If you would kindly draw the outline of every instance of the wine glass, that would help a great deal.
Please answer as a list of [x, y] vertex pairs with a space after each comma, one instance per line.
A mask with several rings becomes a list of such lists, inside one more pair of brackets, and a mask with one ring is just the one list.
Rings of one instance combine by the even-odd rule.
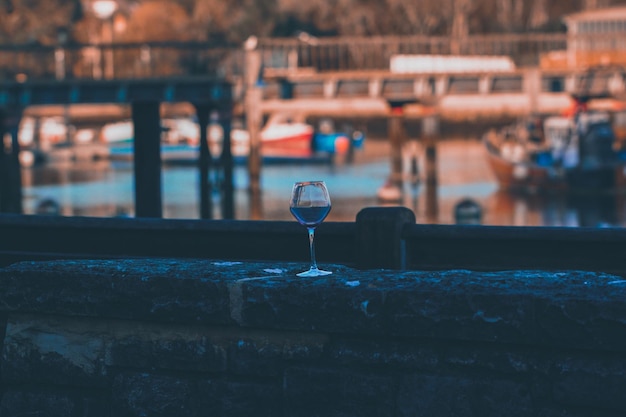
[[332, 272], [318, 269], [315, 258], [314, 235], [315, 229], [326, 217], [331, 209], [331, 204], [329, 194], [324, 181], [307, 181], [305, 182], [296, 182], [293, 187], [290, 205], [290, 210], [297, 221], [308, 229], [311, 262], [309, 270], [297, 274], [297, 276], [304, 277], [312, 277], [332, 274]]

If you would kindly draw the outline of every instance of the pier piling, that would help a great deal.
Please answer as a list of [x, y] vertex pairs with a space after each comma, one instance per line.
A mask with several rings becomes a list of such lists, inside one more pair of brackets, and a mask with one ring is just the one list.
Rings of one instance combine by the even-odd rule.
[[162, 217], [161, 166], [160, 144], [161, 138], [160, 103], [154, 100], [132, 102], [132, 117], [134, 129], [134, 168], [135, 190], [135, 216], [140, 217]]
[[0, 113], [0, 137], [2, 140], [0, 148], [0, 211], [6, 213], [22, 213], [22, 198], [21, 171], [19, 157], [18, 126], [19, 127], [22, 111], [19, 107], [18, 110], [5, 110]]
[[[263, 98], [263, 93], [261, 88], [258, 84], [261, 68], [261, 57], [260, 52], [251, 46], [246, 51], [245, 105], [246, 123], [249, 134], [249, 143], [248, 166], [249, 184], [250, 202], [261, 202], [260, 196], [261, 192], [260, 186], [261, 166], [261, 143], [260, 134], [262, 122], [262, 110], [261, 106]], [[251, 218], [258, 221], [261, 217], [261, 207], [251, 207]]]
[[209, 175], [212, 162], [212, 156], [208, 144], [207, 129], [209, 120], [210, 108], [208, 104], [203, 104], [197, 103], [194, 105], [196, 112], [200, 132], [199, 141], [199, 194], [200, 200], [199, 205], [200, 219], [212, 219], [212, 201], [211, 197], [212, 191], [211, 181], [209, 179]]
[[437, 193], [438, 179], [437, 173], [438, 169], [437, 152], [437, 140], [439, 136], [439, 117], [436, 115], [428, 115], [422, 121], [422, 133], [425, 152], [425, 184], [426, 206], [426, 216], [430, 223], [436, 223], [439, 210]]

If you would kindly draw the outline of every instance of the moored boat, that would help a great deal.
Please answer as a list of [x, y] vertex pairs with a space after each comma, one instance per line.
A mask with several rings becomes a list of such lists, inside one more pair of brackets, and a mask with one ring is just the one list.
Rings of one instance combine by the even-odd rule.
[[[338, 132], [331, 129], [316, 131], [312, 125], [297, 117], [282, 113], [270, 116], [260, 133], [260, 149], [264, 161], [300, 161], [327, 160], [330, 156], [347, 153], [353, 148], [361, 148], [365, 136], [359, 132]], [[182, 122], [164, 119], [164, 131], [161, 144], [161, 160], [167, 163], [196, 162], [199, 152], [199, 126], [193, 121]], [[129, 120], [106, 125], [102, 130], [103, 141], [110, 144], [112, 160], [131, 160], [133, 155], [132, 136], [132, 124]], [[244, 127], [234, 123], [231, 130], [231, 153], [236, 160], [244, 160], [248, 157], [250, 146], [250, 134]], [[223, 133], [219, 124], [213, 123], [208, 126], [208, 141], [210, 152], [213, 157], [218, 157], [222, 151]]]
[[71, 162], [100, 160], [109, 158], [109, 146], [97, 140], [95, 130], [91, 128], [78, 128], [72, 125], [68, 125], [61, 117], [48, 117], [41, 120], [26, 116], [22, 121], [18, 130], [18, 142], [20, 146], [19, 158], [21, 166], [25, 168], [48, 163], [67, 163]]
[[616, 191], [626, 189], [626, 148], [616, 138], [609, 112], [603, 111], [592, 111], [587, 108], [588, 97], [577, 97], [575, 103], [575, 111], [567, 115], [552, 116], [508, 127], [500, 131], [491, 131], [485, 135], [484, 140], [488, 161], [501, 187], [508, 190], [538, 192], [561, 190], [566, 191]]

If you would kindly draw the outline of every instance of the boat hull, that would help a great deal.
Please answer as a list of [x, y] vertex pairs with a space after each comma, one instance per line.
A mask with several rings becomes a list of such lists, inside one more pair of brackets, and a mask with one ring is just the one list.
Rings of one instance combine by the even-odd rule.
[[487, 154], [488, 162], [501, 188], [508, 190], [536, 192], [548, 191], [613, 191], [626, 190], [626, 163], [620, 163], [589, 169], [567, 169], [551, 167], [545, 167], [528, 161], [515, 163], [507, 160], [488, 149]]
[[268, 157], [295, 157], [306, 158], [312, 156], [313, 152], [312, 145], [313, 131], [308, 132], [306, 131], [287, 136], [268, 139], [261, 137], [261, 155]]
[[[189, 145], [183, 144], [179, 145], [161, 144], [161, 163], [168, 165], [178, 165], [197, 164], [199, 157], [199, 147], [196, 145]], [[308, 152], [291, 152], [279, 150], [275, 152], [262, 152], [261, 155], [263, 163], [288, 163], [292, 162], [296, 163], [327, 163], [331, 162], [330, 154], [320, 154]], [[134, 157], [133, 149], [132, 145], [123, 145], [119, 144], [111, 147], [109, 157], [113, 161], [132, 162]], [[235, 164], [246, 164], [248, 159], [248, 154], [233, 154], [233, 160]], [[219, 155], [212, 155], [214, 159], [219, 158]]]

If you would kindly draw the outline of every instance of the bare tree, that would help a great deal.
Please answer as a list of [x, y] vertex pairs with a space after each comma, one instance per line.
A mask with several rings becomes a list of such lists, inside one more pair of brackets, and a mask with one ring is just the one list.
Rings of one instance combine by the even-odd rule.
[[183, 41], [191, 39], [188, 29], [190, 21], [190, 17], [184, 9], [174, 1], [164, 0], [143, 1], [133, 12], [128, 21], [123, 40], [131, 42], [165, 41], [176, 40]]
[[260, 36], [269, 36], [276, 24], [278, 11], [276, 5], [276, 0], [196, 0], [192, 19], [199, 28], [203, 26], [207, 37], [220, 36], [230, 42], [241, 43], [251, 35]]
[[529, 16], [528, 26], [532, 29], [541, 27], [547, 24], [549, 20], [547, 5], [547, 0], [533, 0]]
[[470, 12], [471, 0], [453, 0], [453, 14], [451, 26], [450, 34], [453, 38], [460, 39], [465, 39], [469, 34], [469, 26], [468, 17]]
[[387, 10], [388, 22], [388, 33], [393, 34], [427, 35], [432, 34], [443, 34], [449, 26], [449, 17], [452, 13], [452, 7], [450, 1], [427, 0], [416, 2], [413, 0], [387, 0], [385, 9]]
[[59, 28], [67, 26], [73, 14], [75, 4], [69, 1], [57, 0], [38, 1], [34, 0], [12, 0], [10, 9], [0, 9], [0, 42], [13, 44], [28, 43], [53, 44], [57, 42], [57, 37]]
[[587, 10], [591, 10], [599, 8], [604, 8], [609, 6], [611, 1], [607, 0], [584, 0], [583, 3], [583, 9]]
[[451, 26], [449, 35], [451, 39], [450, 48], [450, 52], [453, 54], [457, 54], [461, 53], [461, 45], [464, 40], [466, 40], [469, 34], [469, 21], [468, 23], [470, 8], [470, 0], [452, 0], [453, 12]]

